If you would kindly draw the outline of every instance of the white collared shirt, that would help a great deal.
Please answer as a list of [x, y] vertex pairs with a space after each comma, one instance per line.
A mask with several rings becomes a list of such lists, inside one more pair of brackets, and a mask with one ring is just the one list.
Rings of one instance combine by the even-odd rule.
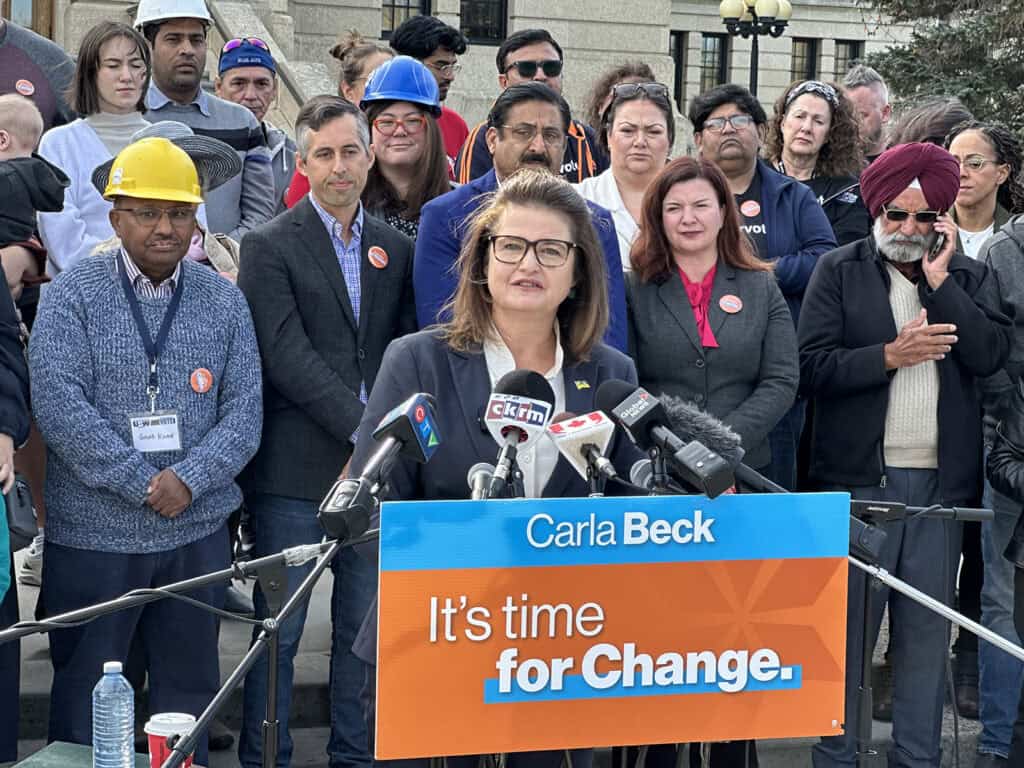
[[612, 217], [615, 227], [624, 271], [631, 271], [630, 252], [632, 245], [638, 234], [640, 228], [623, 201], [611, 168], [609, 168], [595, 177], [590, 177], [573, 186], [584, 199], [608, 210]]
[[[545, 435], [530, 449], [518, 451], [517, 462], [523, 476], [524, 493], [527, 498], [539, 498], [552, 475], [559, 456], [558, 448]], [[501, 377], [517, 368], [512, 354], [496, 329], [492, 329], [492, 334], [484, 341], [483, 350], [492, 389]], [[556, 348], [554, 366], [543, 375], [551, 386], [555, 396], [553, 416], [565, 411], [565, 386], [562, 368], [564, 355], [560, 342], [560, 334], [556, 323]]]

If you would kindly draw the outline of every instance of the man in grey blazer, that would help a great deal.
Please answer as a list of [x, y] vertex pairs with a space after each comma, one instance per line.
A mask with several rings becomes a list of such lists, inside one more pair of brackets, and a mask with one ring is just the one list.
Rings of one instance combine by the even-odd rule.
[[[374, 383], [385, 349], [391, 340], [416, 329], [412, 282], [413, 242], [365, 212], [359, 200], [374, 159], [367, 120], [357, 108], [338, 96], [312, 98], [301, 110], [296, 123], [297, 167], [310, 181], [311, 194], [292, 209], [246, 236], [242, 242], [239, 285], [250, 304], [263, 360], [266, 417], [261, 448], [241, 479], [255, 537], [255, 556], [267, 555], [294, 545], [319, 541], [322, 535], [316, 520], [317, 505], [351, 456], [367, 396]], [[334, 628], [331, 669], [332, 730], [328, 750], [331, 768], [370, 765], [359, 695], [364, 667], [350, 649], [374, 590], [375, 570], [349, 549], [337, 558], [332, 609]], [[281, 626], [278, 660], [278, 719], [283, 725], [277, 766], [288, 766], [293, 745], [287, 731], [294, 659], [305, 618], [304, 610]], [[268, 667], [257, 663], [246, 679], [239, 757], [243, 767], [261, 765], [260, 745]], [[312, 567], [288, 568], [289, 594]], [[258, 589], [254, 598], [258, 617], [269, 616], [266, 600]]]

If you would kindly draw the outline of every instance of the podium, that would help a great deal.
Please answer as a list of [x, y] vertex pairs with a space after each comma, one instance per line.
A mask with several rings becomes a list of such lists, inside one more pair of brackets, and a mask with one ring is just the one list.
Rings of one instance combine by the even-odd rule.
[[376, 756], [383, 759], [641, 744], [816, 736], [842, 733], [843, 718], [850, 495], [826, 494], [692, 496], [432, 502], [384, 502], [381, 509]]
[[[53, 742], [24, 760], [15, 764], [14, 768], [92, 768], [92, 746], [74, 744], [63, 742]], [[135, 759], [135, 768], [149, 768], [150, 762], [148, 755], [137, 755]]]

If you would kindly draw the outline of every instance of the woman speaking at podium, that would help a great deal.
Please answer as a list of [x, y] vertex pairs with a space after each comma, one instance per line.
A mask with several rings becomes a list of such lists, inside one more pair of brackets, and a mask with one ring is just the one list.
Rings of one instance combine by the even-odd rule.
[[[554, 393], [554, 411], [581, 414], [594, 410], [594, 395], [602, 381], [613, 378], [637, 383], [631, 359], [601, 342], [609, 316], [604, 260], [586, 203], [567, 183], [547, 172], [525, 169], [506, 180], [479, 213], [466, 234], [458, 264], [460, 276], [449, 323], [398, 339], [388, 347], [363, 417], [348, 476], [357, 477], [375, 448], [371, 433], [388, 411], [417, 392], [432, 394], [437, 401], [436, 417], [442, 442], [427, 465], [399, 459], [391, 473], [389, 498], [408, 500], [469, 499], [467, 472], [474, 463], [494, 460], [499, 448], [483, 423], [484, 410], [496, 381], [515, 369], [527, 369], [543, 375]], [[526, 497], [584, 497], [589, 493], [586, 481], [561, 457], [553, 443], [544, 438], [518, 456]], [[378, 605], [374, 601], [352, 650], [368, 664], [368, 723], [372, 741]], [[510, 754], [509, 766], [557, 768], [565, 752], [551, 751]], [[609, 456], [623, 477], [641, 454], [623, 436], [616, 436]], [[587, 768], [591, 762], [591, 750], [572, 750], [572, 768]], [[449, 768], [476, 766], [477, 756], [448, 758]], [[428, 765], [429, 755], [420, 760], [401, 763]]]

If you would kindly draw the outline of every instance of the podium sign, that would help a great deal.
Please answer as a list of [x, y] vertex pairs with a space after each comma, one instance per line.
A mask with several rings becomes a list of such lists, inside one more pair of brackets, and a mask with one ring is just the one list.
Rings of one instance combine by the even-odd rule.
[[839, 734], [843, 723], [849, 495], [825, 494], [695, 496], [384, 503], [381, 510], [376, 756], [381, 759], [623, 745]]

